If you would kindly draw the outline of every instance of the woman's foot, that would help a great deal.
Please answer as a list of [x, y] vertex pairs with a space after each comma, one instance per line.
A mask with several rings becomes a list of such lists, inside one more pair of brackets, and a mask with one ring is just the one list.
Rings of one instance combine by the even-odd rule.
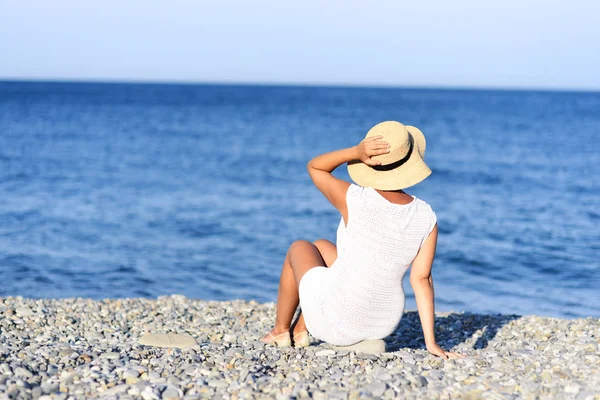
[[302, 347], [306, 347], [310, 345], [309, 332], [305, 329], [301, 330], [295, 329], [293, 333], [293, 343], [294, 347], [298, 348]]
[[268, 333], [260, 339], [260, 341], [268, 344], [272, 344], [280, 347], [287, 346], [291, 346], [291, 341], [290, 334], [289, 330], [283, 331], [277, 331], [274, 329]]

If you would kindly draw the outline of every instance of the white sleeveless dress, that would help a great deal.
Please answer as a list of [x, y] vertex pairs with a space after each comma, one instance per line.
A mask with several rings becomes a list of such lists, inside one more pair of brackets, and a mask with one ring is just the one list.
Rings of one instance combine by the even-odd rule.
[[405, 299], [402, 283], [404, 276], [424, 241], [435, 226], [436, 214], [427, 203], [413, 196], [413, 201], [405, 205], [393, 204], [372, 189], [351, 184], [346, 195], [348, 211], [348, 226], [341, 219], [337, 234], [337, 247], [338, 257], [330, 268], [320, 267], [313, 268], [306, 272], [299, 284], [300, 304], [308, 331], [317, 338], [334, 345], [345, 346], [369, 339], [381, 339], [391, 334], [399, 324], [404, 311]]

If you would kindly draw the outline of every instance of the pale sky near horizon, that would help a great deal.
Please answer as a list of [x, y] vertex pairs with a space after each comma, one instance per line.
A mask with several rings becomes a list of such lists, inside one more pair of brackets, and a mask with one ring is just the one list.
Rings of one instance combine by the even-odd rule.
[[148, 0], [94, 0], [86, 1], [64, 0], [0, 0], [0, 79], [30, 79], [261, 83], [473, 87], [492, 87], [600, 90], [600, 2], [591, 0], [558, 1], [554, 0], [507, 0], [494, 2], [471, 0], [404, 1], [306, 0], [300, 2], [223, 0], [219, 1], [185, 0], [162, 1]]

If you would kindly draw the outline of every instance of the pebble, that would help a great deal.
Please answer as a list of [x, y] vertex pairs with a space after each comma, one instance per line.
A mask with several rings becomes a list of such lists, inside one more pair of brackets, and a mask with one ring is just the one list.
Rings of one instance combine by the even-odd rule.
[[57, 382], [53, 382], [48, 381], [41, 383], [41, 388], [43, 393], [49, 394], [58, 391], [59, 385]]
[[140, 374], [137, 370], [131, 369], [124, 371], [123, 376], [124, 378], [128, 378], [130, 377], [137, 378], [141, 375]]
[[196, 345], [197, 343], [193, 337], [187, 334], [173, 334], [175, 333], [168, 334], [150, 333], [143, 336], [139, 339], [138, 343], [143, 345], [167, 348], [176, 348], [181, 349], [190, 347]]
[[237, 341], [237, 336], [232, 334], [225, 334], [223, 337], [223, 341], [227, 342], [234, 343]]
[[381, 397], [384, 393], [387, 388], [386, 384], [382, 382], [373, 382], [364, 388], [365, 390], [375, 397]]
[[580, 389], [580, 388], [578, 385], [574, 384], [569, 384], [571, 385], [567, 385], [564, 390], [565, 392], [571, 394], [575, 394], [579, 393]]
[[240, 372], [239, 380], [243, 382], [249, 374], [249, 372], [248, 368], [243, 368]]
[[113, 360], [118, 359], [120, 358], [120, 354], [116, 352], [107, 352], [100, 355], [101, 360], [102, 359], [108, 359]]
[[28, 370], [21, 367], [17, 367], [14, 372], [17, 376], [25, 378], [29, 378], [33, 377], [33, 373]]
[[164, 400], [175, 400], [180, 398], [181, 397], [180, 393], [177, 389], [172, 387], [167, 387], [163, 392], [161, 398]]
[[470, 374], [460, 373], [454, 376], [455, 380], [459, 382], [462, 382], [468, 379]]
[[17, 315], [21, 316], [22, 317], [27, 317], [31, 316], [35, 314], [29, 307], [23, 306], [19, 306], [21, 307], [16, 307], [15, 311]]
[[[157, 299], [120, 299], [96, 301], [87, 299], [27, 299], [15, 297], [0, 298], [0, 393], [10, 398], [77, 399], [97, 397], [152, 400], [194, 398], [325, 398], [350, 400], [362, 398], [453, 398], [460, 397], [489, 399], [512, 398], [570, 398], [588, 400], [600, 391], [598, 344], [600, 321], [596, 318], [566, 320], [534, 316], [490, 315], [450, 312], [436, 313], [436, 335], [442, 348], [470, 355], [461, 360], [443, 360], [425, 352], [418, 313], [407, 310], [395, 332], [385, 341], [386, 353], [370, 354], [348, 349], [335, 350], [314, 338], [308, 348], [275, 348], [256, 340], [273, 326], [276, 304], [241, 300], [219, 301], [192, 300], [182, 296], [165, 296]], [[148, 336], [168, 341], [167, 346], [147, 343]]]
[[443, 378], [444, 375], [443, 372], [442, 372], [438, 370], [433, 370], [429, 372], [429, 377], [439, 380]]
[[382, 381], [388, 381], [392, 380], [392, 375], [387, 372], [381, 372], [383, 373], [379, 373], [376, 375], [376, 379]]
[[13, 373], [12, 369], [10, 367], [7, 363], [4, 363], [0, 364], [0, 371], [4, 374], [8, 375], [12, 375]]
[[130, 386], [126, 384], [120, 384], [122, 385], [117, 385], [107, 390], [102, 394], [105, 396], [112, 396], [122, 394], [128, 391], [128, 390]]
[[330, 350], [326, 349], [324, 350], [316, 351], [315, 356], [319, 357], [328, 356], [333, 356], [337, 353], [333, 350]]
[[576, 400], [594, 400], [595, 396], [596, 396], [595, 393], [588, 391], [582, 391], [584, 392], [579, 392], [579, 393], [576, 398]]
[[144, 400], [158, 400], [160, 399], [158, 395], [155, 393], [151, 387], [147, 387], [142, 391], [141, 396]]

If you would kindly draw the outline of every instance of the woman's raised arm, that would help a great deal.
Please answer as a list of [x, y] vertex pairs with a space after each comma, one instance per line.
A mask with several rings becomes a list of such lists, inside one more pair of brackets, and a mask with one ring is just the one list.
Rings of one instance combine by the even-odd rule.
[[316, 157], [309, 161], [307, 168], [312, 181], [325, 196], [340, 212], [347, 224], [347, 215], [346, 194], [350, 184], [348, 182], [335, 178], [331, 173], [339, 166], [350, 161], [359, 160], [369, 165], [377, 165], [381, 163], [371, 157], [389, 152], [389, 144], [381, 140], [381, 136], [364, 139], [356, 146], [323, 154]]

